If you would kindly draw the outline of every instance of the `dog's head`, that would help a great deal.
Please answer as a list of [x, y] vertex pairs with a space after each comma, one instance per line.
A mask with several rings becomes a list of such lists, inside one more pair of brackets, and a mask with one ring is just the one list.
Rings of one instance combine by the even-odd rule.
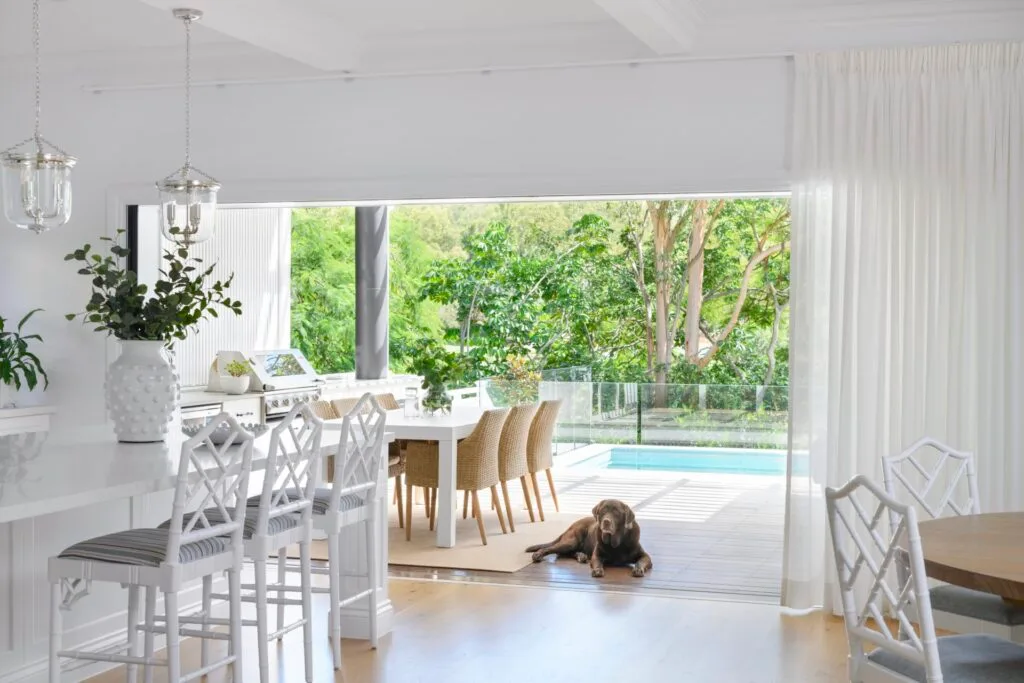
[[606, 499], [598, 503], [593, 509], [593, 515], [597, 521], [601, 542], [614, 547], [619, 546], [625, 534], [633, 529], [635, 524], [635, 516], [630, 507], [621, 501], [613, 499]]

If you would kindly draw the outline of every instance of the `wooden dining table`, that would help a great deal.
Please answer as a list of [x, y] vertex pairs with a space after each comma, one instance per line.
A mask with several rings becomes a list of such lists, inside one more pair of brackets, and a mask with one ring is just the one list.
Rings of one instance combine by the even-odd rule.
[[951, 584], [997, 595], [1014, 602], [1024, 602], [1024, 512], [1010, 512], [946, 517], [919, 523], [927, 577]]

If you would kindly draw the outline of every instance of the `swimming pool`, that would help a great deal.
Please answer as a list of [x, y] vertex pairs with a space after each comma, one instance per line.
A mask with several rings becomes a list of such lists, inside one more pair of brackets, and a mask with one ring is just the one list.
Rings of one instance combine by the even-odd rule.
[[606, 450], [572, 464], [573, 468], [624, 470], [646, 470], [771, 475], [786, 475], [787, 452], [782, 450], [644, 446], [611, 446]]

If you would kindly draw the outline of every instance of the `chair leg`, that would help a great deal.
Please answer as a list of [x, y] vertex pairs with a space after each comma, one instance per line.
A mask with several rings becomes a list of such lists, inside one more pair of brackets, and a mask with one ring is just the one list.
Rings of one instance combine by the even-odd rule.
[[[146, 587], [145, 624], [148, 628], [144, 633], [144, 657], [148, 660], [152, 660], [155, 652], [154, 643], [154, 635], [150, 628], [155, 624], [155, 610], [157, 593], [157, 589], [153, 587]], [[147, 663], [144, 667], [144, 679], [145, 683], [152, 683], [153, 679], [154, 667]]]
[[437, 518], [438, 490], [432, 488], [430, 491], [430, 497], [431, 505], [430, 509], [429, 526], [430, 531], [434, 531]]
[[181, 679], [180, 648], [180, 634], [178, 604], [178, 596], [176, 591], [164, 592], [166, 636], [167, 640], [166, 651], [168, 678], [168, 683], [180, 683]]
[[466, 519], [468, 514], [470, 493], [468, 490], [464, 492], [463, 518]]
[[370, 592], [369, 599], [369, 612], [368, 616], [369, 626], [369, 641], [372, 649], [377, 649], [379, 640], [378, 627], [378, 601], [377, 570], [378, 560], [377, 535], [375, 531], [376, 515], [371, 511], [365, 522], [366, 534], [367, 581]]
[[[141, 587], [137, 585], [131, 585], [128, 589], [128, 611], [127, 634], [128, 656], [139, 657], [139, 642], [138, 635], [139, 613], [141, 605], [139, 599]], [[127, 664], [127, 683], [136, 683], [138, 676], [138, 664]]]
[[[208, 629], [207, 619], [211, 616], [212, 602], [212, 587], [213, 575], [203, 576], [202, 603], [203, 621], [201, 626], [204, 631]], [[209, 663], [209, 654], [208, 647], [210, 638], [201, 638], [201, 665], [204, 669]]]
[[[277, 576], [276, 580], [277, 584], [283, 586], [287, 584], [287, 551], [285, 547], [278, 550], [277, 572]], [[280, 603], [277, 606], [277, 630], [281, 630], [285, 625], [285, 605]], [[288, 594], [281, 592], [274, 592], [277, 597], [284, 597]], [[278, 636], [277, 640], [280, 642], [284, 636]]]
[[430, 516], [431, 504], [431, 499], [432, 489], [428, 487], [424, 487], [423, 491], [424, 493], [424, 506], [425, 515], [429, 520]]
[[395, 478], [395, 501], [397, 506], [399, 527], [404, 528], [404, 510], [402, 490], [402, 474], [398, 473]]
[[60, 606], [62, 598], [62, 591], [60, 581], [51, 583], [50, 609], [49, 669], [49, 683], [61, 683], [61, 668], [58, 654], [62, 646], [62, 616], [60, 610]]
[[510, 531], [514, 533], [515, 529], [513, 517], [512, 507], [509, 494], [507, 482], [503, 481], [501, 483], [501, 487], [504, 500], [505, 509], [507, 514], [508, 524]]
[[[300, 542], [300, 567], [303, 628], [304, 666], [306, 683], [312, 683], [313, 677], [312, 604], [311, 565], [310, 546], [308, 539]], [[282, 597], [286, 594], [280, 593], [278, 596]]]
[[406, 477], [406, 496], [407, 502], [405, 520], [405, 529], [407, 542], [411, 541], [412, 513], [414, 505], [413, 506], [414, 492], [413, 485], [409, 481], [408, 477]]
[[541, 522], [545, 522], [545, 517], [542, 504], [540, 490], [537, 475], [534, 471], [530, 474], [535, 495], [537, 508]]
[[525, 475], [520, 477], [524, 495], [525, 502], [527, 507], [531, 523], [536, 521], [534, 514], [533, 506], [531, 501], [531, 497], [527, 480]]
[[551, 493], [552, 499], [556, 512], [560, 512], [558, 499], [557, 492], [551, 469], [549, 467], [546, 471], [546, 475]]
[[478, 493], [474, 490], [471, 494], [473, 510], [473, 514], [477, 521], [479, 531], [483, 545], [487, 545], [486, 533], [482, 516], [482, 513], [480, 509]]
[[507, 534], [508, 532], [501, 504], [498, 497], [497, 486], [490, 486], [492, 501], [494, 504], [494, 508], [497, 514], [502, 532], [503, 534]]
[[269, 645], [268, 641], [269, 631], [268, 625], [267, 582], [267, 563], [265, 559], [257, 558], [254, 562], [257, 634], [258, 634], [258, 654], [260, 683], [269, 683]]
[[[340, 567], [340, 558], [338, 554], [338, 545], [336, 535], [331, 533], [328, 537], [328, 561], [330, 572], [329, 579], [330, 607], [329, 611], [330, 625], [329, 633], [334, 669], [337, 670], [341, 668], [341, 618], [339, 606], [340, 598], [340, 581], [337, 575]], [[408, 535], [410, 525], [408, 516], [406, 531]], [[411, 485], [407, 491], [411, 496]], [[411, 505], [407, 510], [411, 513]]]
[[229, 627], [230, 633], [229, 652], [237, 658], [232, 665], [232, 679], [241, 681], [243, 677], [242, 634], [243, 627], [242, 620], [241, 579], [240, 570], [231, 568], [228, 572], [230, 611], [230, 623]]

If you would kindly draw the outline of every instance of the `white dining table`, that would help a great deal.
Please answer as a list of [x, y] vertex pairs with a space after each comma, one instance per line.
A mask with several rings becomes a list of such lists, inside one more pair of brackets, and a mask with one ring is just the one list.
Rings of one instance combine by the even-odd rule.
[[456, 542], [456, 465], [458, 441], [470, 435], [484, 413], [484, 408], [469, 406], [456, 406], [447, 414], [406, 417], [403, 410], [387, 411], [386, 429], [398, 440], [408, 440], [437, 442], [439, 449], [438, 468], [439, 481], [436, 529], [436, 546], [441, 547], [454, 547]]

